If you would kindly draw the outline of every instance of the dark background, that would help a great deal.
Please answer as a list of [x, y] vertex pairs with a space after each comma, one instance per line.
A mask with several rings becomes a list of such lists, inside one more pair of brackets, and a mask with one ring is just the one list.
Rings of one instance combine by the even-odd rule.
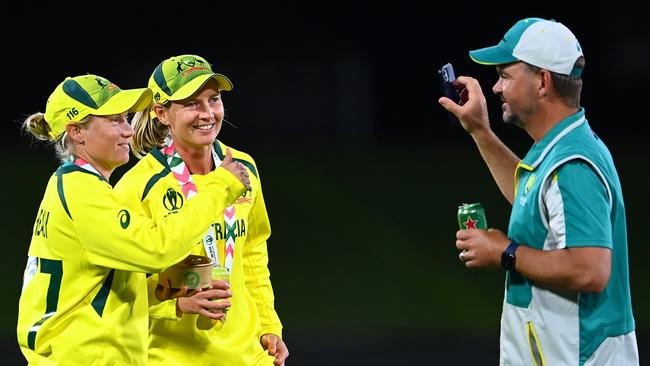
[[[499, 323], [504, 281], [502, 270], [466, 270], [458, 261], [455, 247], [456, 207], [463, 202], [483, 202], [490, 226], [507, 230], [509, 206], [494, 183], [471, 138], [459, 126], [451, 123], [437, 100], [441, 93], [434, 69], [451, 60], [458, 74], [477, 77], [486, 93], [493, 129], [521, 157], [533, 142], [521, 129], [501, 123], [499, 103], [489, 90], [498, 77], [493, 68], [472, 63], [466, 52], [496, 43], [519, 18], [534, 16], [556, 19], [571, 28], [581, 42], [587, 61], [582, 102], [591, 126], [610, 147], [622, 182], [627, 206], [632, 296], [641, 358], [647, 359], [650, 334], [648, 243], [645, 233], [650, 216], [646, 174], [650, 160], [647, 148], [650, 39], [644, 12], [623, 2], [578, 4], [471, 3], [463, 2], [419, 4], [400, 1], [383, 5], [347, 2], [236, 4], [207, 3], [118, 7], [113, 4], [96, 4], [97, 11], [24, 3], [2, 15], [4, 122], [7, 128], [0, 138], [5, 154], [2, 172], [4, 257], [0, 272], [7, 283], [0, 321], [0, 351], [3, 364], [24, 363], [15, 336], [18, 299], [32, 225], [47, 179], [58, 164], [51, 149], [35, 143], [18, 128], [28, 114], [44, 110], [46, 99], [55, 86], [67, 76], [97, 73], [125, 88], [143, 87], [157, 63], [175, 54], [194, 53], [204, 57], [234, 82], [235, 89], [224, 96], [228, 120], [238, 128], [224, 126], [219, 139], [254, 156], [262, 176], [265, 196], [273, 230], [268, 246], [277, 310], [284, 324], [284, 337], [290, 349], [289, 365], [377, 365], [498, 364]], [[134, 163], [134, 159], [110, 178], [114, 182]]]

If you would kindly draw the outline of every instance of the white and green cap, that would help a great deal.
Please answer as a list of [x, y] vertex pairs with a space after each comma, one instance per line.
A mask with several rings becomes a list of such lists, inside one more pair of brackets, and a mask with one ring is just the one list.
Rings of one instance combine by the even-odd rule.
[[498, 65], [521, 61], [560, 74], [577, 77], [581, 76], [582, 68], [574, 68], [575, 61], [583, 55], [581, 47], [575, 35], [564, 25], [556, 21], [539, 18], [526, 18], [519, 21], [509, 29], [502, 39], [497, 45], [475, 50], [469, 52], [470, 58], [478, 63], [488, 65]]

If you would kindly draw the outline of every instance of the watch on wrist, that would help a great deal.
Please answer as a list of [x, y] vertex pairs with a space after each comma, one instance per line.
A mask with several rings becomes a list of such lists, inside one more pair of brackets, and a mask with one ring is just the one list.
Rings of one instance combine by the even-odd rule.
[[520, 244], [513, 240], [512, 240], [505, 250], [502, 254], [501, 259], [501, 265], [505, 270], [510, 271], [515, 271], [515, 266], [516, 259], [515, 252]]

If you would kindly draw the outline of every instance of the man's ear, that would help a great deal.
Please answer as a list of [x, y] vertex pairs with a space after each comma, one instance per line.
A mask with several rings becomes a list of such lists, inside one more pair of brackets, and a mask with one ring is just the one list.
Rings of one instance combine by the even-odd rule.
[[541, 69], [537, 76], [539, 80], [539, 87], [538, 92], [540, 97], [544, 97], [548, 96], [551, 91], [553, 90], [552, 75], [550, 71], [543, 69]]

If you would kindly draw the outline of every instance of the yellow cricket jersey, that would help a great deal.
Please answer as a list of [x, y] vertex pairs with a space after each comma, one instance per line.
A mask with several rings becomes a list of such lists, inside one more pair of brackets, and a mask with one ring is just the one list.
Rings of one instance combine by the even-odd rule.
[[[248, 167], [252, 189], [238, 198], [234, 204], [236, 215], [235, 248], [230, 277], [231, 306], [223, 328], [215, 327], [209, 330], [201, 330], [196, 327], [197, 314], [183, 314], [181, 318], [176, 317], [175, 301], [158, 303], [151, 294], [149, 357], [149, 365], [178, 365], [273, 366], [273, 360], [261, 346], [259, 339], [262, 334], [269, 333], [281, 336], [282, 326], [274, 307], [274, 296], [268, 268], [268, 257], [266, 241], [270, 235], [270, 226], [261, 188], [259, 176], [255, 163], [249, 155], [231, 148], [234, 160], [241, 162]], [[183, 197], [179, 185], [173, 174], [165, 174], [169, 169], [163, 154], [155, 148], [123, 176], [116, 186], [116, 192], [133, 204], [132, 210], [157, 218], [165, 217], [170, 212], [169, 197]], [[224, 227], [224, 213], [221, 209], [219, 219], [214, 221], [212, 225], [216, 237], [218, 256], [223, 265], [225, 248]], [[198, 189], [198, 194], [183, 205], [177, 204], [175, 209], [185, 210], [186, 204], [204, 194], [205, 175], [191, 175]], [[208, 255], [201, 240], [196, 240], [192, 254]], [[215, 153], [223, 160], [226, 146], [215, 140]], [[157, 282], [157, 276], [153, 274], [148, 281], [150, 294]], [[209, 230], [206, 224], [203, 228], [204, 234]]]
[[204, 230], [198, 228], [213, 222], [220, 216], [214, 212], [224, 209], [245, 191], [245, 187], [229, 172], [222, 168], [205, 177], [203, 183], [205, 193], [186, 204], [182, 213], [165, 217], [161, 215], [152, 218], [138, 215], [123, 205], [108, 182], [100, 175], [70, 163], [65, 163], [50, 178], [38, 212], [28, 253], [29, 257], [19, 304], [17, 336], [21, 351], [30, 364], [49, 365], [141, 365], [147, 364], [148, 305], [145, 273], [158, 272], [188, 255], [193, 243], [202, 237]]

